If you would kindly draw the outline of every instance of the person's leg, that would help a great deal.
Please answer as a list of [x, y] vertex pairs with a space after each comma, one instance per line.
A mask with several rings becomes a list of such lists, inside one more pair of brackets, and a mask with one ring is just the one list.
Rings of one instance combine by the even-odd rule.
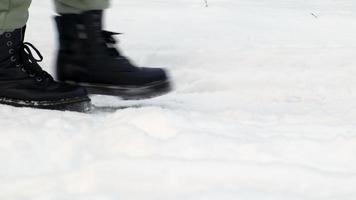
[[72, 13], [77, 14], [81, 13], [85, 11], [94, 10], [101, 10], [105, 9], [109, 7], [109, 0], [55, 0], [55, 5], [57, 13], [63, 14], [67, 14]]
[[0, 0], [0, 32], [3, 32], [12, 30], [17, 29], [22, 27], [26, 24], [28, 17], [28, 9], [31, 3], [31, 0]]

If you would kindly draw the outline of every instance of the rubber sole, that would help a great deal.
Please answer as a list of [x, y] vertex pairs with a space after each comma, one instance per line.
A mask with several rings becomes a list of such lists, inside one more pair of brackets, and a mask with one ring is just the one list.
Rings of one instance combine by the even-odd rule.
[[86, 112], [90, 111], [91, 109], [91, 102], [89, 98], [87, 97], [80, 97], [76, 98], [64, 99], [53, 101], [32, 101], [15, 99], [3, 97], [0, 97], [0, 104], [8, 105], [18, 107], [24, 107], [40, 109], [56, 110], [65, 111]]
[[65, 83], [81, 86], [87, 89], [89, 94], [102, 95], [117, 96], [125, 100], [137, 100], [151, 98], [163, 95], [171, 91], [172, 87], [169, 79], [164, 81], [159, 81], [150, 83], [145, 85], [129, 86], [122, 86], [103, 84], [81, 83], [70, 81], [65, 81]]

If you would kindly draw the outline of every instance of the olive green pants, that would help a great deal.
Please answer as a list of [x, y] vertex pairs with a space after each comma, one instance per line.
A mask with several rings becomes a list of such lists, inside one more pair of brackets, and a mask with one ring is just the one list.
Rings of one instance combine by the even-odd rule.
[[[31, 3], [31, 0], [0, 0], [0, 32], [5, 31], [11, 30], [23, 27], [26, 23], [28, 18], [29, 12], [28, 14], [28, 9]], [[80, 13], [84, 11], [92, 10], [105, 9], [109, 7], [109, 0], [54, 0], [57, 13]]]

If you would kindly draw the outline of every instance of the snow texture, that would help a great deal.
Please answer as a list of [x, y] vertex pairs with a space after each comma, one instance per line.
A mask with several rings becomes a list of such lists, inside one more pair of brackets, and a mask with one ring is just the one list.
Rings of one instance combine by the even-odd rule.
[[[175, 91], [163, 97], [141, 101], [123, 101], [112, 97], [98, 96], [92, 97], [96, 108], [89, 114], [14, 108], [0, 105], [0, 200], [227, 200], [355, 200], [356, 195], [356, 2], [352, 0], [208, 0], [209, 7], [201, 0], [113, 0], [113, 8], [106, 15], [107, 29], [126, 33], [120, 37], [120, 48], [139, 65], [166, 67], [175, 81]], [[27, 39], [40, 48], [46, 59], [42, 66], [53, 74], [56, 45], [55, 27], [51, 17], [54, 13], [51, 1], [34, 1], [28, 26]]]

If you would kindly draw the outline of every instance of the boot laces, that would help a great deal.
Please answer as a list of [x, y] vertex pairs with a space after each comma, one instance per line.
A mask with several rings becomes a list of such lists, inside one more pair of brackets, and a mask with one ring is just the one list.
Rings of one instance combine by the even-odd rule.
[[102, 36], [106, 45], [107, 51], [108, 49], [109, 54], [117, 59], [124, 61], [122, 62], [130, 63], [130, 61], [124, 56], [119, 52], [116, 46], [116, 45], [118, 42], [114, 37], [115, 35], [119, 35], [123, 33], [119, 33], [108, 31], [102, 31]]
[[[22, 71], [28, 74], [30, 78], [35, 78], [38, 82], [42, 82], [44, 80], [53, 80], [52, 76], [42, 69], [38, 63], [39, 62], [43, 61], [43, 57], [39, 51], [33, 44], [26, 42], [24, 42], [20, 49], [20, 62], [17, 62], [16, 66], [21, 68]], [[36, 54], [38, 58], [37, 57], [36, 59], [31, 50], [33, 50]]]

